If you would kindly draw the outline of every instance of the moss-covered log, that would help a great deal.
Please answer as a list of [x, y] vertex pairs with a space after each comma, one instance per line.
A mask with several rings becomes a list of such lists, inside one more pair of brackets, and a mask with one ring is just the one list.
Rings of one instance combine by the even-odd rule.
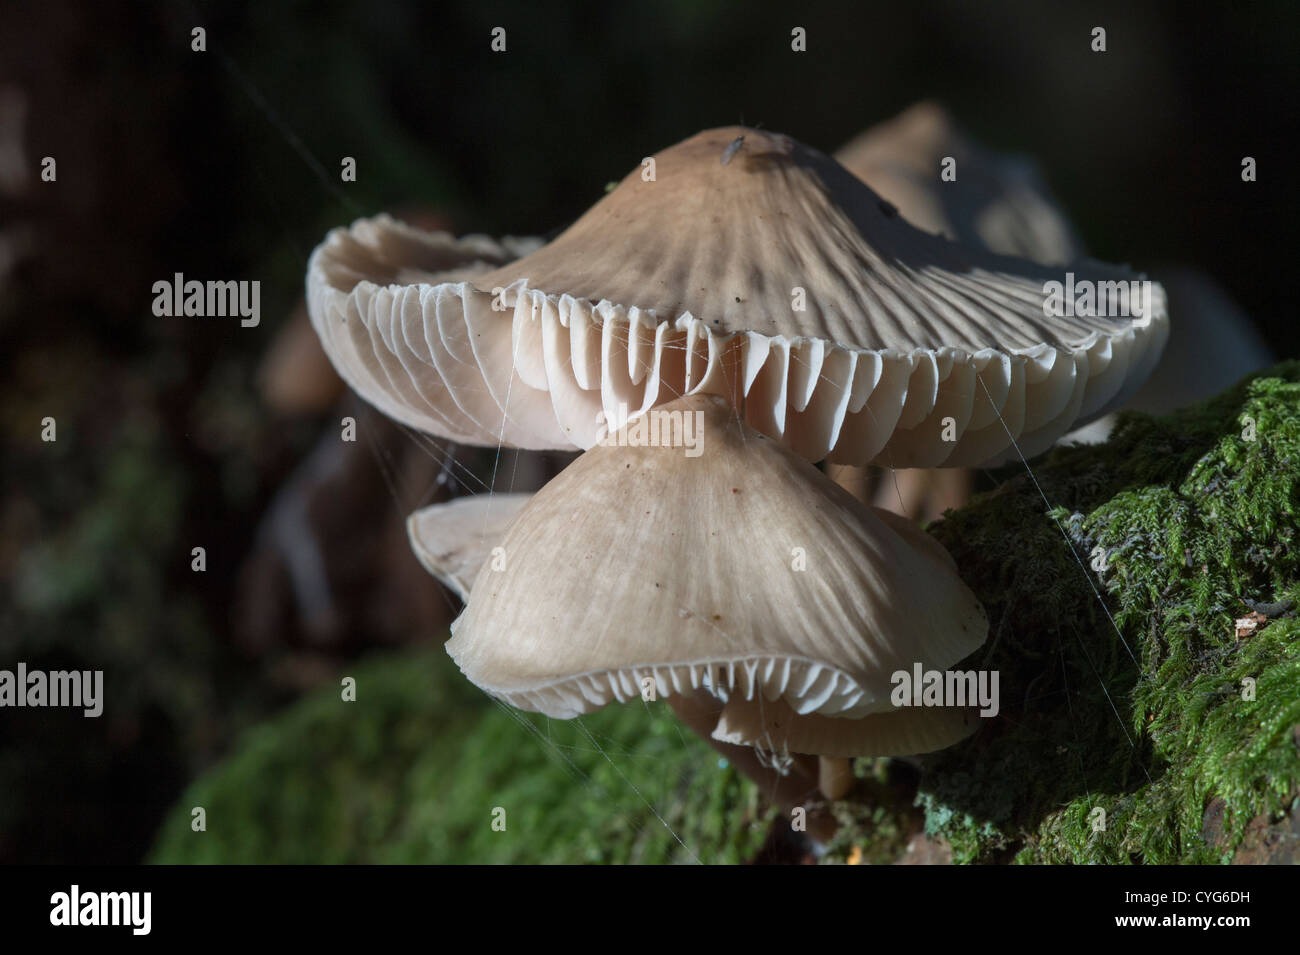
[[[152, 860], [170, 863], [635, 863], [744, 861], [759, 850], [770, 828], [770, 815], [751, 786], [678, 722], [664, 703], [612, 707], [577, 721], [555, 721], [496, 705], [466, 681], [441, 649], [395, 653], [379, 657], [352, 671], [357, 699], [349, 703], [338, 688], [319, 692], [252, 732], [228, 760], [192, 785], [163, 827]], [[206, 831], [195, 831], [193, 808], [203, 807]]]
[[[1001, 708], [971, 739], [919, 762], [860, 760], [855, 791], [835, 808], [841, 829], [824, 858], [829, 861], [1189, 862], [1295, 860], [1300, 815], [1300, 554], [1296, 517], [1300, 496], [1300, 364], [1287, 362], [1204, 404], [1164, 418], [1125, 416], [1107, 445], [1063, 449], [999, 473], [1000, 485], [932, 527], [990, 613], [990, 640], [962, 666], [1000, 671]], [[614, 708], [570, 724], [529, 717], [486, 703], [439, 654], [380, 657], [358, 672], [357, 702], [324, 691], [253, 733], [229, 760], [195, 783], [160, 834], [157, 861], [740, 861], [783, 842], [791, 823], [702, 743], [677, 727], [663, 702]], [[206, 809], [207, 831], [191, 830], [193, 806]], [[491, 828], [495, 807], [506, 809], [506, 831]]]

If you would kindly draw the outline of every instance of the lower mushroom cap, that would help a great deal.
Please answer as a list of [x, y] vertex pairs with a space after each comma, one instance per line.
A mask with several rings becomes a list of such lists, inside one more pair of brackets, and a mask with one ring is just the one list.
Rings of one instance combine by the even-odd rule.
[[[640, 695], [650, 682], [659, 697], [706, 689], [720, 699], [782, 701], [794, 712], [842, 719], [893, 712], [890, 675], [918, 663], [928, 669], [950, 666], [983, 644], [988, 627], [983, 611], [941, 546], [909, 522], [859, 503], [804, 460], [741, 423], [725, 399], [691, 395], [658, 410], [693, 428], [697, 447], [597, 445], [550, 482], [521, 510], [501, 542], [504, 570], [485, 565], [474, 582], [466, 610], [454, 624], [447, 649], [472, 682], [516, 706], [564, 719]], [[615, 442], [634, 441], [636, 423], [618, 432]]]
[[979, 725], [978, 710], [968, 707], [926, 707], [871, 714], [858, 719], [843, 719], [812, 714], [800, 715], [783, 701], [734, 699], [725, 706], [712, 733], [713, 739], [723, 743], [745, 745], [773, 753], [811, 753], [829, 757], [890, 756], [929, 752], [949, 746], [972, 734]]
[[410, 515], [407, 521], [408, 537], [415, 555], [425, 569], [464, 600], [476, 575], [504, 536], [507, 527], [533, 495], [524, 493], [494, 493], [468, 496], [423, 508]]

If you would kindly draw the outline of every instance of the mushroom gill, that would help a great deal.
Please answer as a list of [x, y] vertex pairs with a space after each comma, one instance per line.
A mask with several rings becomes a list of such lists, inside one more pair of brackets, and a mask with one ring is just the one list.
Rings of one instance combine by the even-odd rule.
[[[558, 238], [530, 253], [478, 239], [419, 234], [387, 220], [365, 220], [331, 234], [312, 256], [308, 279], [312, 320], [328, 352], [359, 392], [394, 417], [446, 437], [476, 444], [559, 449], [588, 448], [631, 418], [688, 392], [727, 397], [750, 425], [810, 460], [900, 467], [980, 465], [1018, 445], [1023, 454], [1038, 453], [1080, 420], [1097, 416], [1132, 391], [1154, 364], [1168, 331], [1162, 290], [1153, 282], [1145, 315], [1049, 314], [1046, 285], [1064, 279], [1062, 270], [955, 243], [915, 228], [874, 191], [829, 157], [779, 134], [733, 127], [705, 131], [657, 154], [652, 179], [639, 166]], [[1126, 269], [1083, 260], [1070, 266], [1078, 282], [1125, 284], [1140, 278]], [[743, 144], [726, 165], [719, 160], [739, 138]]]

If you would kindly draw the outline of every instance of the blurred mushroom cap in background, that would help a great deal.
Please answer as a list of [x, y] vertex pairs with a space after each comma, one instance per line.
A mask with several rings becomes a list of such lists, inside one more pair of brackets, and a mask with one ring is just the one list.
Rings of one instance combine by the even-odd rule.
[[[834, 158], [895, 206], [907, 221], [927, 232], [943, 235], [960, 243], [1049, 265], [1072, 262], [1084, 256], [1084, 247], [1069, 219], [1056, 203], [1034, 161], [1027, 157], [1001, 154], [985, 148], [964, 136], [947, 110], [932, 101], [923, 101], [858, 135], [834, 154]], [[951, 180], [943, 179], [944, 162], [952, 159]]]

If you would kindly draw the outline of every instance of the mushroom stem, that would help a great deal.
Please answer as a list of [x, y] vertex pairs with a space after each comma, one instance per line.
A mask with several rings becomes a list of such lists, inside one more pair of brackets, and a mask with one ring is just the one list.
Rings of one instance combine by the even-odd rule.
[[871, 495], [870, 472], [865, 468], [852, 465], [838, 464], [828, 464], [826, 473], [834, 482], [864, 503], [870, 503]]
[[784, 775], [771, 767], [762, 765], [753, 747], [726, 743], [718, 740], [712, 734], [721, 711], [721, 705], [711, 696], [702, 690], [692, 694], [673, 694], [665, 698], [679, 720], [703, 739], [743, 775], [759, 786], [768, 798], [785, 808], [804, 805], [811, 791], [813, 772], [812, 756], [796, 755]]
[[722, 704], [704, 690], [698, 690], [691, 694], [674, 694], [664, 697], [679, 719], [729, 761], [736, 770], [758, 786], [766, 797], [786, 810], [798, 807], [806, 810], [806, 833], [815, 842], [824, 845], [834, 836], [839, 824], [826, 807], [810, 801], [817, 757], [802, 754], [792, 755], [791, 763], [784, 773], [762, 763], [753, 747], [722, 742], [712, 734], [722, 711]]
[[818, 781], [821, 792], [830, 800], [840, 799], [848, 793], [852, 786], [853, 780], [852, 763], [850, 758], [820, 756], [818, 767]]

